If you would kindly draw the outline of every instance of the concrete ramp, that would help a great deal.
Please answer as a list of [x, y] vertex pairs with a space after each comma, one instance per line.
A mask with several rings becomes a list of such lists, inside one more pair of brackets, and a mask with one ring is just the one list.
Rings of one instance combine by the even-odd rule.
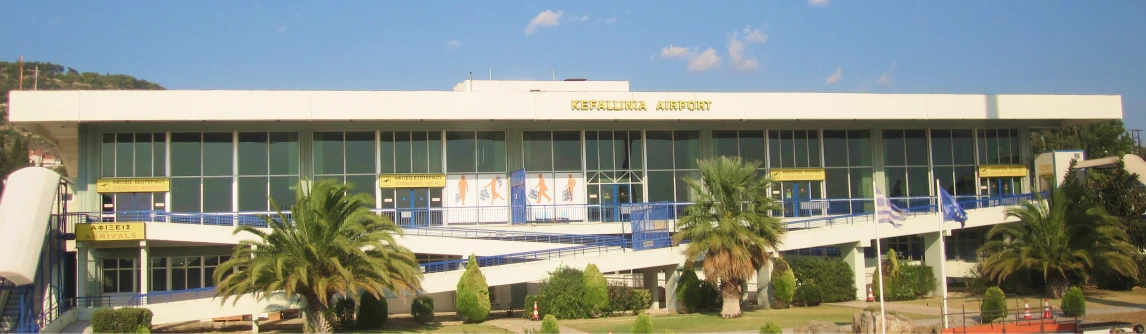
[[[1125, 170], [1130, 173], [1137, 174], [1140, 183], [1146, 186], [1146, 162], [1139, 156], [1131, 154], [1127, 154], [1120, 158], [1124, 163]], [[1114, 156], [1078, 162], [1075, 168], [1078, 169], [1101, 168], [1116, 168], [1120, 157]]]
[[50, 169], [39, 167], [27, 167], [16, 171], [8, 176], [0, 203], [0, 255], [0, 276], [18, 286], [34, 283], [45, 236], [61, 177]]

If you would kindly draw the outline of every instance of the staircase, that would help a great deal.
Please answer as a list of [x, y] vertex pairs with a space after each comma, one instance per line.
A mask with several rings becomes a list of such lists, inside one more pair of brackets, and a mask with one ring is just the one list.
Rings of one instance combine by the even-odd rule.
[[[14, 289], [12, 290], [3, 290], [1, 293], [8, 295], [2, 306], [2, 313], [0, 313], [0, 333], [15, 333], [20, 319], [21, 304], [29, 290], [27, 289]], [[10, 285], [5, 288], [11, 288]]]

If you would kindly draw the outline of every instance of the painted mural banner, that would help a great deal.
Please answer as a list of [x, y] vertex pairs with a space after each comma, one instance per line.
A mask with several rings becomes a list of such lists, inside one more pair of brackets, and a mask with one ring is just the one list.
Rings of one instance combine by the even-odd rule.
[[98, 193], [137, 193], [160, 192], [166, 192], [170, 191], [170, 178], [102, 178], [97, 180], [96, 185], [96, 189]]
[[983, 165], [978, 167], [979, 175], [980, 178], [1005, 177], [1026, 177], [1028, 174], [1028, 170], [1025, 166], [1019, 165]]
[[75, 224], [76, 237], [76, 241], [113, 241], [136, 240], [143, 240], [146, 238], [145, 229], [145, 223], [139, 222], [123, 222], [119, 223], [85, 223]]
[[501, 223], [508, 222], [509, 190], [509, 184], [507, 176], [503, 174], [453, 174], [446, 177], [445, 197], [443, 208], [445, 215], [445, 221], [450, 224]]

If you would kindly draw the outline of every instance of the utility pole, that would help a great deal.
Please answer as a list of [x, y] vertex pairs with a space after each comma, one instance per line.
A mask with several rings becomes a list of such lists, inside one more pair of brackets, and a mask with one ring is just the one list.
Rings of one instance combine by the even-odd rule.
[[18, 64], [19, 77], [18, 82], [18, 86], [17, 90], [22, 90], [23, 86], [23, 80], [24, 74], [23, 70], [24, 58], [21, 54]]
[[1140, 136], [1143, 129], [1131, 129], [1129, 131], [1132, 137], [1136, 144], [1135, 151], [1136, 155], [1142, 156], [1142, 144]]
[[38, 90], [38, 65], [36, 65], [34, 71], [36, 72], [34, 72], [33, 91]]

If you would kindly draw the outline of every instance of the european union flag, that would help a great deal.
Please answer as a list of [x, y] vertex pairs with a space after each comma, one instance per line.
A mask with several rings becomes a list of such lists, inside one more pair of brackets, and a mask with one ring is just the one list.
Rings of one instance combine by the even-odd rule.
[[940, 201], [942, 206], [943, 216], [943, 221], [956, 221], [961, 223], [961, 228], [965, 226], [967, 216], [965, 211], [957, 202], [945, 189], [939, 188], [940, 196]]

